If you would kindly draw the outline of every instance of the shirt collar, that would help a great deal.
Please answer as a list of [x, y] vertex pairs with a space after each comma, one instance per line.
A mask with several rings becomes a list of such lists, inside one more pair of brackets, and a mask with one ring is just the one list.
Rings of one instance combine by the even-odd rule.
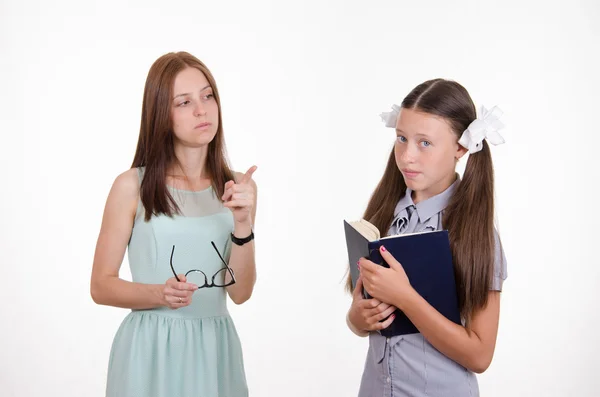
[[394, 217], [397, 217], [400, 212], [412, 206], [416, 207], [417, 214], [421, 223], [426, 221], [434, 215], [444, 210], [448, 204], [454, 192], [460, 181], [460, 178], [457, 173], [457, 179], [444, 191], [423, 201], [422, 201], [415, 205], [412, 199], [412, 190], [408, 188], [406, 189], [406, 193], [398, 202], [394, 211]]

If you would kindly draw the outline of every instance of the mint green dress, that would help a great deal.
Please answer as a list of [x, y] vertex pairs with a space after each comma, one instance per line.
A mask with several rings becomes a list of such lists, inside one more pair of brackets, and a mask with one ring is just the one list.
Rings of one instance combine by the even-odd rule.
[[[235, 326], [228, 312], [225, 288], [201, 288], [195, 292], [190, 306], [174, 310], [164, 307], [147, 310], [134, 310], [126, 316], [115, 336], [109, 359], [106, 395], [110, 397], [183, 397], [191, 396], [214, 397], [243, 397], [248, 395], [241, 345]], [[231, 248], [230, 234], [233, 229], [233, 215], [219, 200], [211, 187], [202, 191], [192, 192], [169, 188], [183, 213], [172, 218], [162, 215], [152, 217], [149, 222], [144, 222], [144, 208], [139, 203], [128, 248], [128, 256], [133, 282], [161, 285], [173, 276], [170, 265], [170, 259], [173, 248], [173, 266], [178, 275], [193, 269], [203, 270], [210, 284], [213, 274], [219, 273], [219, 278], [224, 275], [222, 262], [211, 244], [212, 240], [227, 262]], [[188, 282], [203, 284], [197, 272], [188, 275]], [[144, 169], [137, 169], [141, 179]]]

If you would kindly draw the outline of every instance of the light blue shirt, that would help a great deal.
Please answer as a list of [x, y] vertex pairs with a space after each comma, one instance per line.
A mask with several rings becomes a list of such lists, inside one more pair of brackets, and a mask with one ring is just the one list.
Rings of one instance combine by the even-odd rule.
[[[446, 397], [479, 397], [479, 389], [475, 374], [444, 355], [434, 347], [420, 334], [399, 335], [388, 339], [377, 332], [371, 332], [369, 336], [369, 347], [359, 393], [359, 397]], [[427, 231], [442, 230], [442, 214], [460, 181], [458, 178], [447, 190], [415, 205], [412, 199], [412, 191], [407, 189], [406, 195], [399, 200], [394, 211], [394, 220], [387, 235], [391, 235]], [[507, 278], [506, 262], [499, 238], [496, 232], [496, 242], [494, 271], [491, 289], [501, 291], [503, 282]]]

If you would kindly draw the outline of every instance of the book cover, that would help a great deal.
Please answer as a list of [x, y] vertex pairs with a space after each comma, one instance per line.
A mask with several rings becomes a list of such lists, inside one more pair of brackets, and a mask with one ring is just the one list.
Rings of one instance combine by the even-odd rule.
[[[359, 275], [357, 262], [360, 257], [364, 257], [384, 267], [390, 267], [382, 258], [378, 248], [384, 244], [386, 248], [403, 267], [412, 286], [425, 300], [444, 316], [457, 324], [461, 324], [452, 257], [447, 230], [399, 235], [379, 238], [378, 232], [371, 234], [363, 228], [355, 228], [356, 224], [344, 221], [350, 271], [353, 288]], [[389, 327], [379, 332], [386, 337], [420, 332], [402, 311], [396, 310], [396, 317]], [[368, 291], [364, 291], [365, 298], [370, 299]]]

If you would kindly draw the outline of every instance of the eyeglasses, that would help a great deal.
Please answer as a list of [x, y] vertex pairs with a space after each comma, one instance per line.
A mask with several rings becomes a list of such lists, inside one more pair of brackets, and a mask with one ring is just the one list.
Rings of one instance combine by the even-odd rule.
[[[225, 267], [216, 272], [212, 277], [211, 283], [209, 285], [207, 275], [203, 271], [196, 269], [192, 269], [185, 273], [186, 279], [189, 274], [194, 272], [196, 273], [200, 273], [204, 276], [204, 280], [205, 280], [203, 285], [198, 285], [198, 289], [199, 288], [226, 287], [235, 284], [236, 280], [234, 274], [233, 269], [231, 269], [223, 258], [213, 241], [211, 243]], [[175, 245], [173, 245], [170, 260], [170, 265], [173, 273], [178, 282], [180, 281], [174, 269], [173, 264], [173, 257], [175, 249]], [[227, 273], [231, 276], [231, 280], [229, 282], [225, 282]], [[215, 283], [215, 280], [218, 276], [218, 279]], [[222, 282], [219, 280], [223, 280]]]

